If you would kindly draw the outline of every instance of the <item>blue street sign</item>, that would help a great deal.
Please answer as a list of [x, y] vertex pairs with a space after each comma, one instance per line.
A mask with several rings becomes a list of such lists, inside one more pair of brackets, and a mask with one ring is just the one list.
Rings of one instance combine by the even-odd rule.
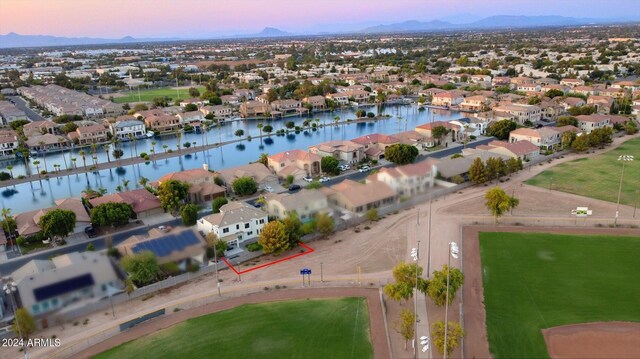
[[307, 268], [304, 268], [300, 270], [300, 274], [303, 275], [311, 275], [312, 272], [311, 269]]

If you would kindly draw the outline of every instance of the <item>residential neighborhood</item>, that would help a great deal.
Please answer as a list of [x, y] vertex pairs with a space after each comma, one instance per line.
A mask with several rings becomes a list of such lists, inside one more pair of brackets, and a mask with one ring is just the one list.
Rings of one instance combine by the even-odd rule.
[[[353, 358], [636, 357], [640, 318], [632, 309], [637, 292], [630, 279], [640, 274], [631, 264], [638, 254], [640, 113], [640, 25], [630, 0], [613, 0], [636, 18], [595, 13], [597, 9], [616, 7], [588, 0], [569, 13], [567, 4], [530, 3], [530, 14], [504, 15], [496, 8], [479, 10], [477, 3], [466, 4], [468, 14], [451, 13], [452, 4], [430, 4], [438, 17], [407, 19], [407, 6], [343, 4], [335, 8], [311, 3], [301, 12], [279, 0], [267, 1], [265, 8], [187, 3], [168, 12], [166, 0], [157, 1], [158, 14], [133, 2], [113, 16], [96, 0], [94, 12], [112, 20], [107, 35], [41, 36], [11, 32], [0, 39], [0, 339], [12, 344], [0, 350], [0, 357], [55, 358], [86, 357], [348, 357]], [[44, 16], [41, 10], [11, 4], [12, 13]], [[60, 12], [60, 24], [89, 27]], [[144, 10], [135, 27], [122, 16]], [[233, 316], [222, 329], [211, 325], [230, 312]], [[429, 12], [425, 4], [411, 0], [416, 12]], [[267, 20], [281, 25], [251, 32]], [[312, 332], [315, 349], [299, 338]], [[159, 19], [176, 34], [157, 30]], [[207, 28], [202, 27], [198, 14], [209, 14]], [[96, 20], [95, 34], [105, 31], [103, 20]], [[18, 24], [7, 18], [8, 32]]]

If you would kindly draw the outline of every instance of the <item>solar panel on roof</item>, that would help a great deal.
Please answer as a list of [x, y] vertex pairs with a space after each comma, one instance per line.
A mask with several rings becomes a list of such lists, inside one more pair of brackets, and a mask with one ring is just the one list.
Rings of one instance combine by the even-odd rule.
[[132, 247], [132, 251], [135, 253], [146, 250], [150, 251], [158, 257], [164, 257], [169, 255], [173, 252], [181, 251], [190, 246], [195, 245], [200, 243], [200, 240], [196, 236], [198, 235], [192, 231], [184, 231], [184, 232], [168, 234], [164, 236], [139, 243]]
[[38, 302], [62, 295], [63, 294], [79, 290], [80, 289], [92, 286], [95, 284], [92, 274], [88, 273], [86, 274], [74, 277], [55, 283], [34, 289], [33, 292], [35, 297]]

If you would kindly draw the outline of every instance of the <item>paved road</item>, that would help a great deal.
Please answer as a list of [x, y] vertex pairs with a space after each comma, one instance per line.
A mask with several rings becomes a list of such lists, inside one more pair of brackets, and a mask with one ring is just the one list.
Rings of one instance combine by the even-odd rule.
[[18, 96], [7, 96], [8, 99], [15, 104], [16, 107], [24, 112], [31, 121], [42, 121], [47, 120], [39, 114], [34, 111], [30, 108], [28, 106], [27, 102], [25, 102], [25, 100]]
[[[35, 253], [31, 255], [28, 254], [24, 256], [11, 259], [4, 263], [0, 264], [0, 273], [11, 273], [13, 272], [31, 260], [36, 259], [47, 260], [51, 257], [78, 251], [85, 251], [88, 244], [93, 243], [95, 250], [99, 251], [107, 248], [105, 238], [108, 236], [100, 236], [77, 243], [71, 243], [66, 245]], [[148, 233], [147, 226], [142, 226], [123, 232], [117, 233], [112, 235], [112, 245], [116, 246], [128, 238], [134, 235], [144, 235]], [[181, 218], [157, 224], [159, 225], [166, 225], [174, 227], [181, 225]]]
[[[41, 259], [46, 260], [53, 256], [70, 253], [76, 251], [84, 251], [88, 243], [93, 243], [96, 251], [106, 249], [104, 237], [98, 237], [79, 243], [75, 243], [55, 248], [23, 257], [14, 258], [4, 263], [0, 264], [0, 273], [11, 273], [32, 259]], [[371, 172], [366, 172], [362, 173], [352, 169], [350, 171], [333, 178], [323, 184], [329, 186], [336, 184], [347, 178], [356, 181], [365, 179]], [[125, 232], [112, 235], [112, 245], [116, 246], [128, 238], [133, 235], [147, 234], [147, 227], [141, 227]], [[421, 156], [420, 160], [430, 157], [439, 158], [447, 157], [462, 151], [463, 146], [457, 146], [448, 148], [426, 156]], [[495, 138], [487, 138], [467, 144], [467, 147], [473, 148], [477, 146], [491, 142]], [[162, 223], [156, 225], [168, 225], [173, 227], [180, 226], [181, 222], [180, 217], [176, 219]], [[258, 197], [244, 200], [253, 205]], [[209, 207], [199, 215], [208, 214], [211, 210]], [[379, 167], [390, 167], [395, 166], [392, 164], [386, 164]]]

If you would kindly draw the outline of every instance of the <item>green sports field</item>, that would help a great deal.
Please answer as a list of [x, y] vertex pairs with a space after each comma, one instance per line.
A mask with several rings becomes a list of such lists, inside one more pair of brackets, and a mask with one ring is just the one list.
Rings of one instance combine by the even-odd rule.
[[[173, 102], [177, 99], [181, 100], [191, 98], [187, 88], [180, 88], [179, 92], [179, 99], [178, 97], [178, 91], [174, 88], [162, 88], [158, 89], [152, 89], [140, 90], [140, 98], [138, 95], [138, 90], [125, 91], [126, 96], [120, 97], [114, 97], [113, 101], [116, 103], [124, 103], [144, 101], [151, 102], [154, 98], [161, 97], [169, 97]], [[200, 91], [201, 95], [207, 89], [204, 87], [195, 87]]]
[[480, 233], [480, 241], [487, 328], [490, 350], [495, 358], [549, 358], [541, 329], [563, 325], [599, 321], [640, 321], [640, 286], [638, 282], [640, 275], [640, 238], [634, 237], [563, 235], [536, 233]]
[[355, 358], [373, 358], [373, 351], [369, 334], [369, 319], [367, 305], [364, 298], [339, 298], [324, 300], [303, 300], [245, 305], [232, 309], [192, 319], [169, 328], [124, 344], [102, 353], [95, 358], [228, 358]]
[[547, 188], [551, 185], [552, 189], [584, 196], [613, 202], [617, 202], [617, 197], [622, 167], [622, 162], [617, 160], [620, 155], [635, 155], [635, 161], [626, 163], [621, 197], [621, 203], [633, 206], [640, 195], [636, 190], [640, 190], [640, 139], [633, 139], [625, 142], [617, 148], [604, 154], [589, 158], [585, 158], [557, 165], [550, 169], [543, 172], [526, 182], [532, 185]]

